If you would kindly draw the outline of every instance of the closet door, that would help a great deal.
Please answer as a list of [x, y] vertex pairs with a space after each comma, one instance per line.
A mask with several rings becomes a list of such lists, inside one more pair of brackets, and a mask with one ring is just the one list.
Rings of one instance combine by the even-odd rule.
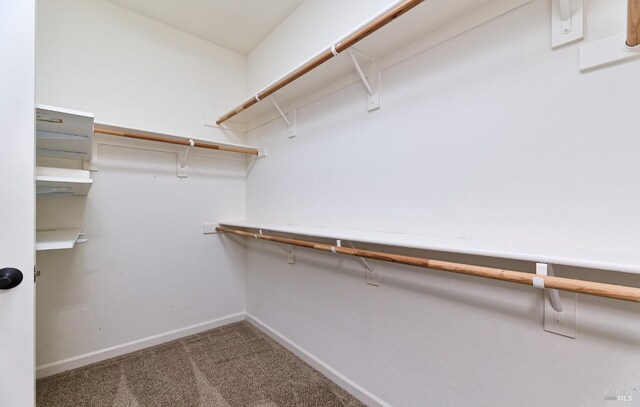
[[35, 21], [35, 0], [0, 0], [0, 227], [0, 406], [30, 407], [34, 405], [34, 234], [34, 153]]

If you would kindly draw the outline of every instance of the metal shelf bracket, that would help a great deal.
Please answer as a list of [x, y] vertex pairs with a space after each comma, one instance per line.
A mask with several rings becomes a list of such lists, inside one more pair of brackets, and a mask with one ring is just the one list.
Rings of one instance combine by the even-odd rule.
[[[367, 92], [367, 110], [370, 111], [376, 110], [380, 108], [380, 91], [381, 73], [375, 69], [375, 64], [374, 59], [352, 47], [348, 51], [357, 73], [361, 80]], [[358, 60], [358, 58], [366, 60], [366, 74]]]
[[551, 25], [551, 45], [552, 49], [580, 40], [584, 39], [584, 0], [552, 0]]
[[287, 126], [289, 130], [289, 138], [296, 137], [297, 133], [297, 129], [296, 110], [292, 108], [292, 104], [290, 101], [286, 101], [289, 107], [288, 115], [284, 113], [280, 106], [276, 101], [274, 97], [276, 95], [272, 95], [271, 100], [275, 107]]
[[[374, 268], [372, 267], [367, 259], [362, 257], [358, 257], [365, 268], [370, 272], [372, 272]], [[352, 249], [356, 249], [354, 245], [351, 242], [347, 241], [347, 245], [351, 247]]]
[[[366, 258], [357, 256], [366, 270], [366, 282], [371, 285], [380, 286], [380, 269], [379, 262], [370, 263]], [[336, 240], [336, 246], [331, 247], [331, 251], [337, 254], [336, 248], [343, 247], [343, 240]], [[350, 241], [345, 241], [346, 245], [347, 245], [353, 249], [357, 249]]]
[[189, 153], [191, 148], [194, 147], [195, 143], [193, 139], [189, 139], [189, 146], [187, 146], [183, 156], [178, 155], [178, 163], [177, 176], [181, 178], [186, 178], [188, 177], [187, 172], [187, 161]]
[[77, 238], [75, 244], [80, 244], [88, 242], [88, 240], [90, 239], [86, 238], [86, 234], [85, 232], [81, 232], [79, 235], [78, 240]]
[[[544, 278], [540, 277], [534, 277], [533, 282], [534, 287], [544, 289], [546, 294], [548, 295], [550, 301], [553, 308], [556, 312], [562, 312], [563, 310], [558, 291], [557, 289], [551, 289], [545, 288], [544, 282]], [[536, 274], [540, 276], [554, 276], [553, 265], [544, 263], [536, 263]]]

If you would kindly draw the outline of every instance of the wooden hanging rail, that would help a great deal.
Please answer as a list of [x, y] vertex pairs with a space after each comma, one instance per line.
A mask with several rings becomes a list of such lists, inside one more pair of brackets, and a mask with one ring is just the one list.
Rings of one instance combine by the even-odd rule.
[[365, 38], [423, 2], [425, 0], [404, 0], [394, 7], [380, 15], [370, 22], [319, 54], [296, 69], [259, 92], [228, 113], [220, 117], [216, 122], [219, 125], [274, 93], [331, 59], [339, 53], [346, 50]]
[[630, 47], [640, 45], [640, 0], [628, 0], [628, 10], [627, 39], [626, 43]]
[[248, 232], [218, 225], [215, 230], [222, 233], [226, 233], [263, 240], [347, 255], [384, 261], [480, 277], [534, 286], [534, 278], [544, 280], [544, 287], [548, 289], [554, 289], [602, 297], [635, 302], [640, 302], [640, 288], [616, 285], [551, 276], [545, 276], [529, 273], [443, 261], [351, 248], [309, 241]]
[[[190, 139], [184, 138], [171, 137], [160, 135], [145, 134], [136, 132], [106, 129], [107, 128], [94, 127], [94, 132], [97, 133], [109, 135], [136, 139], [174, 144], [179, 145], [188, 146], [192, 145]], [[193, 147], [223, 151], [251, 155], [259, 155], [259, 150], [255, 148], [228, 145], [215, 143], [216, 142], [206, 142], [193, 140]]]

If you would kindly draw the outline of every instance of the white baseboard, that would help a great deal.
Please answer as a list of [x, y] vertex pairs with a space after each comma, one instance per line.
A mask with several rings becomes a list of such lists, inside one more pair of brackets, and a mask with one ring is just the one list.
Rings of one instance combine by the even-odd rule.
[[288, 350], [320, 372], [346, 391], [368, 406], [390, 407], [391, 405], [377, 397], [373, 394], [346, 377], [335, 369], [292, 341], [252, 315], [246, 312], [245, 317], [246, 321], [250, 323], [273, 339]]
[[246, 315], [243, 311], [235, 314], [171, 331], [123, 344], [62, 360], [42, 365], [36, 367], [36, 378], [42, 378], [119, 356], [153, 346], [198, 333], [225, 325], [244, 320]]
[[39, 366], [36, 369], [36, 378], [42, 378], [95, 363], [184, 337], [240, 321], [245, 320], [263, 332], [327, 377], [346, 391], [368, 406], [390, 407], [390, 404], [384, 401], [346, 377], [335, 369], [269, 326], [250, 314], [242, 312], [213, 320], [164, 333], [108, 348]]

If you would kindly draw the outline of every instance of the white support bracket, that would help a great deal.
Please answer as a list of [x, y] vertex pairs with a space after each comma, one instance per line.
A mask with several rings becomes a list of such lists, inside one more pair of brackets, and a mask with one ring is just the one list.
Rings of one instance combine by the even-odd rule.
[[91, 150], [92, 148], [92, 153], [90, 161], [83, 161], [83, 169], [86, 170], [93, 172], [97, 172], [98, 170], [98, 143], [95, 138], [92, 139], [92, 143]]
[[294, 248], [294, 246], [289, 244], [285, 246], [285, 251], [287, 255], [287, 260], [288, 264], [295, 264], [296, 260]]
[[90, 239], [86, 238], [86, 233], [82, 231], [79, 235], [79, 236], [76, 240], [75, 244], [80, 244], [88, 242], [88, 240]]
[[332, 247], [331, 248], [332, 253], [337, 254], [336, 247], [342, 247], [342, 241], [338, 239], [337, 241], [336, 239], [336, 245]]
[[[557, 289], [549, 289], [545, 288], [544, 278], [540, 277], [533, 277], [533, 286], [537, 288], [544, 289], [546, 294], [548, 294], [548, 296], [553, 308], [557, 312], [561, 312], [563, 311], [561, 302], [560, 301], [559, 294]], [[543, 263], [536, 263], [536, 274], [540, 276], [553, 276], [553, 266], [549, 264]]]
[[83, 161], [82, 166], [83, 169], [89, 171], [94, 172], [98, 172], [98, 163], [97, 156], [93, 156], [91, 160], [89, 161]]
[[[362, 264], [366, 270], [366, 282], [371, 285], [380, 286], [380, 265], [378, 261], [372, 262], [368, 261], [365, 257], [358, 257]], [[347, 245], [351, 247], [352, 249], [356, 249], [352, 242], [346, 241]], [[340, 246], [341, 242], [340, 240], [337, 240], [338, 246]]]
[[551, 47], [554, 49], [573, 42], [584, 39], [584, 0], [552, 0], [551, 25]]
[[[369, 271], [373, 271], [373, 269], [366, 258], [360, 257], [358, 257], [365, 268]], [[352, 249], [356, 249], [354, 245], [350, 242], [346, 242]], [[338, 242], [340, 242], [339, 240]]]
[[[543, 301], [544, 305], [543, 310], [544, 314], [543, 321], [543, 327], [545, 331], [571, 338], [575, 338], [577, 330], [576, 316], [577, 304], [577, 294], [565, 292], [560, 293], [557, 289], [545, 289], [546, 294]], [[533, 285], [539, 288], [544, 288], [544, 276], [554, 276], [552, 264], [536, 263], [536, 273], [542, 277], [534, 277]]]
[[187, 172], [187, 161], [189, 153], [191, 148], [194, 147], [195, 143], [193, 139], [189, 139], [189, 146], [187, 146], [183, 156], [181, 158], [179, 153], [178, 156], [178, 161], [177, 176], [181, 178], [186, 178], [188, 177]]
[[[380, 71], [376, 71], [375, 66], [374, 59], [352, 47], [348, 51], [355, 68], [367, 92], [367, 111], [373, 111], [380, 108], [380, 91], [381, 75]], [[367, 61], [366, 73], [362, 68], [358, 60], [358, 57]]]
[[297, 125], [296, 110], [292, 108], [292, 104], [290, 101], [286, 101], [289, 106], [289, 110], [288, 115], [284, 113], [272, 95], [271, 100], [272, 102], [286, 124], [289, 130], [289, 138], [294, 138], [297, 134]]
[[222, 232], [218, 232], [216, 231], [217, 223], [205, 223], [201, 226], [203, 226], [203, 231], [202, 233], [206, 235], [209, 234], [219, 234]]
[[629, 47], [626, 43], [626, 33], [619, 34], [585, 44], [580, 47], [579, 68], [580, 72], [585, 72], [624, 62], [627, 61], [640, 58], [640, 45]]

